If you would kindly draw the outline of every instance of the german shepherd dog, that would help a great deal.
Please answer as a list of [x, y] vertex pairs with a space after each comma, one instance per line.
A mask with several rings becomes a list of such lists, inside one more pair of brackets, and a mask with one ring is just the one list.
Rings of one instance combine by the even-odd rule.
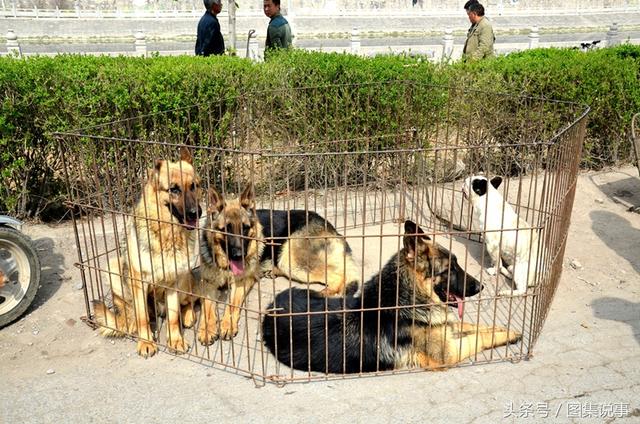
[[194, 170], [190, 150], [182, 147], [180, 161], [156, 160], [154, 168], [149, 170], [143, 192], [126, 224], [126, 244], [119, 255], [110, 261], [108, 272], [113, 296], [114, 310], [109, 309], [102, 301], [94, 302], [95, 319], [102, 325], [101, 332], [104, 336], [123, 336], [125, 332], [138, 335], [137, 350], [138, 354], [145, 357], [153, 356], [157, 351], [150, 326], [148, 302], [152, 300], [160, 315], [168, 315], [167, 340], [169, 348], [179, 353], [186, 352], [189, 346], [183, 338], [180, 323], [187, 328], [195, 322], [192, 299], [187, 295], [194, 290], [195, 281], [191, 271], [192, 257], [196, 251], [197, 241], [194, 230], [197, 226], [201, 211], [199, 204], [199, 178]]
[[440, 368], [454, 365], [482, 350], [517, 341], [521, 335], [502, 328], [478, 326], [461, 322], [448, 310], [455, 305], [462, 316], [463, 298], [475, 295], [482, 290], [481, 284], [462, 270], [453, 254], [435, 243], [413, 222], [406, 221], [402, 249], [388, 261], [381, 271], [364, 284], [361, 297], [323, 298], [313, 291], [294, 288], [279, 293], [267, 309], [273, 311], [264, 317], [262, 324], [262, 340], [280, 362], [295, 369], [328, 373], [353, 373], [389, 370], [404, 367]]
[[[315, 212], [300, 210], [283, 210], [255, 209], [253, 185], [248, 185], [238, 198], [226, 200], [214, 189], [210, 189], [208, 214], [200, 245], [201, 273], [204, 289], [207, 293], [204, 301], [206, 336], [199, 340], [204, 344], [213, 343], [218, 337], [229, 340], [237, 334], [240, 309], [249, 290], [260, 278], [264, 271], [270, 271], [272, 276], [283, 276], [302, 283], [326, 283], [323, 295], [343, 294], [346, 285], [359, 282], [359, 274], [349, 245], [329, 222]], [[219, 326], [216, 309], [212, 300], [220, 300], [220, 290], [226, 286], [230, 287], [229, 301]]]

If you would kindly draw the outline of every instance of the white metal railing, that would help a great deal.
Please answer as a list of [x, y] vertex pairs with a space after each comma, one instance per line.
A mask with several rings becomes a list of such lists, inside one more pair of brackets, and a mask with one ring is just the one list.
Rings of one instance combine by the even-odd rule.
[[90, 10], [76, 9], [78, 10], [66, 9], [8, 9], [6, 8], [0, 12], [4, 17], [11, 18], [37, 18], [53, 19], [51, 18], [68, 19], [103, 18], [108, 19], [155, 18], [187, 18], [198, 17], [202, 15], [202, 11], [198, 9], [188, 10], [105, 10], [98, 9]]
[[[344, 52], [361, 55], [371, 55], [403, 52], [418, 55], [423, 55], [434, 61], [457, 59], [462, 55], [462, 45], [454, 43], [451, 29], [445, 29], [440, 44], [435, 44], [404, 46], [383, 45], [377, 46], [362, 46], [359, 32], [355, 27], [351, 33], [349, 46], [322, 48], [307, 48], [307, 50], [320, 50], [330, 52]], [[497, 54], [506, 54], [516, 51], [540, 47], [579, 47], [575, 41], [566, 41], [550, 42], [542, 40], [540, 35], [541, 29], [533, 25], [530, 30], [527, 42], [511, 43], [497, 43], [494, 47]], [[125, 55], [146, 56], [148, 51], [145, 33], [141, 30], [137, 30], [134, 34], [131, 50], [123, 51], [87, 52], [82, 54], [97, 55]], [[588, 43], [582, 46], [583, 50], [619, 44], [621, 40], [617, 24], [613, 22], [602, 42]], [[18, 36], [14, 30], [9, 30], [5, 36], [6, 40], [7, 55], [20, 57], [24, 54], [18, 41]], [[262, 60], [262, 48], [254, 38], [247, 48], [246, 56], [254, 60]], [[159, 51], [158, 53], [164, 55], [193, 54], [193, 49], [183, 50]], [[47, 56], [60, 54], [56, 52], [38, 54]], [[640, 40], [630, 40], [638, 45]]]

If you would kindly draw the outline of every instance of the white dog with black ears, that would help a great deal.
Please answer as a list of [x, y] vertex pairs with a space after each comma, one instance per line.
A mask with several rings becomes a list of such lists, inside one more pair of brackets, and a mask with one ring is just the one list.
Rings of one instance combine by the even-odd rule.
[[[466, 178], [462, 188], [463, 194], [470, 202], [473, 208], [472, 217], [472, 230], [484, 232], [483, 237], [488, 252], [493, 262], [492, 267], [486, 269], [487, 273], [494, 275], [498, 266], [501, 273], [514, 280], [515, 288], [500, 291], [499, 295], [510, 294], [518, 295], [526, 293], [527, 287], [534, 287], [537, 268], [541, 266], [538, 262], [539, 239], [537, 231], [531, 228], [525, 220], [520, 219], [512, 207], [497, 190], [502, 182], [502, 178], [498, 176], [488, 180], [485, 176], [477, 175]], [[502, 260], [506, 264], [507, 268], [502, 267]]]

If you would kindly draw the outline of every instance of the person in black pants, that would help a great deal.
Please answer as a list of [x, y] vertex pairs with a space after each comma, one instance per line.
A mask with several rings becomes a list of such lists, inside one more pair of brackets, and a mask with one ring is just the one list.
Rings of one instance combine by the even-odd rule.
[[197, 29], [197, 38], [195, 48], [195, 54], [203, 56], [218, 55], [223, 54], [225, 50], [224, 41], [217, 16], [220, 12], [222, 8], [222, 0], [203, 0], [206, 11], [199, 21]]

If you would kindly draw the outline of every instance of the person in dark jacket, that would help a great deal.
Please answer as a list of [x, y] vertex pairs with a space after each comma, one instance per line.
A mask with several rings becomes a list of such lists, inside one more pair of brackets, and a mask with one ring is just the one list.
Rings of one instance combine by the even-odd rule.
[[280, 0], [263, 0], [263, 10], [266, 16], [270, 18], [270, 22], [268, 26], [265, 47], [265, 59], [269, 50], [281, 48], [289, 48], [292, 43], [292, 35], [290, 26], [287, 20], [281, 15], [280, 6]]
[[195, 48], [195, 54], [203, 56], [218, 55], [223, 54], [225, 50], [224, 41], [221, 31], [220, 25], [217, 16], [220, 12], [222, 8], [221, 0], [203, 0], [206, 11], [199, 21], [197, 29], [197, 38]]

